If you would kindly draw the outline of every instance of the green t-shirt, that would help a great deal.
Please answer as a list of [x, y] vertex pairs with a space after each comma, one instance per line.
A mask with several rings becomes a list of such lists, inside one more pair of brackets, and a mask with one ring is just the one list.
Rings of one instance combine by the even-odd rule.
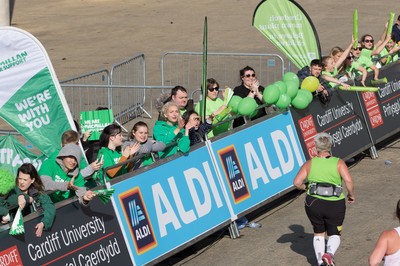
[[[335, 157], [326, 158], [314, 157], [312, 159], [310, 171], [307, 178], [309, 183], [327, 183], [332, 184], [338, 186], [342, 186], [342, 179], [338, 170], [338, 164], [339, 158]], [[331, 201], [335, 201], [340, 200], [344, 198], [344, 192], [338, 197], [334, 196], [329, 197], [316, 195], [311, 196], [315, 197], [322, 199]], [[306, 192], [309, 194], [309, 191]]]
[[[45, 160], [41, 166], [39, 172], [39, 176], [44, 175], [50, 176], [55, 182], [69, 182], [72, 177], [67, 174], [57, 162], [55, 158], [51, 159]], [[49, 195], [54, 203], [67, 199], [75, 195], [74, 191], [69, 190], [67, 191], [57, 191]], [[74, 185], [80, 187], [85, 187], [85, 181], [80, 172], [75, 178]]]
[[[206, 104], [206, 111], [205, 115], [207, 116], [211, 115], [211, 113], [219, 109], [223, 104], [223, 100], [219, 98], [217, 98], [214, 100], [212, 100], [208, 98], [205, 99], [207, 99]], [[215, 127], [213, 127], [211, 131], [207, 134], [208, 138], [211, 138], [221, 133], [228, 131], [232, 123], [233, 122], [228, 122]], [[199, 114], [201, 115], [200, 108], [202, 100], [195, 106], [195, 111]], [[224, 118], [225, 119], [226, 119], [230, 117], [229, 115]]]
[[[337, 67], [335, 67], [333, 72], [323, 71], [322, 70], [322, 75], [328, 75], [326, 76], [334, 77], [338, 75], [338, 71]], [[329, 84], [332, 88], [338, 85], [338, 84], [333, 82], [329, 82]]]
[[[122, 155], [122, 153], [121, 152], [116, 150], [112, 150], [107, 147], [101, 147], [101, 148], [98, 153], [98, 160], [103, 154], [103, 159], [104, 161], [103, 166], [94, 176], [95, 179], [98, 179], [104, 186], [103, 176], [103, 172], [106, 168], [114, 165], [118, 163]], [[116, 176], [118, 176], [124, 174], [128, 172], [127, 167], [125, 164], [117, 173]], [[108, 182], [111, 178], [106, 172], [106, 179]]]
[[398, 55], [396, 54], [388, 55], [389, 53], [389, 52], [386, 47], [381, 51], [380, 56], [381, 57], [387, 56], [386, 59], [387, 57], [387, 59], [384, 65], [386, 65], [390, 63], [398, 60]]

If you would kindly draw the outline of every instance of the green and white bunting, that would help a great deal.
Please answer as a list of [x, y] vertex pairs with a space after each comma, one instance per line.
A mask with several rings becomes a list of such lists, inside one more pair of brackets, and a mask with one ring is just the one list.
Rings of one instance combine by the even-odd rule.
[[11, 235], [17, 235], [24, 234], [25, 232], [24, 228], [23, 219], [21, 208], [18, 208], [18, 209], [14, 218], [14, 220], [11, 226], [9, 233]]
[[63, 132], [71, 128], [75, 128], [71, 114], [51, 63], [47, 54], [44, 48], [36, 38], [23, 30], [12, 27], [0, 27], [0, 116], [43, 153], [48, 156], [60, 145], [60, 138]]
[[253, 26], [257, 29], [272, 43], [293, 63], [300, 69], [310, 64], [311, 60], [315, 59], [319, 59], [321, 54], [319, 40], [315, 28], [307, 14], [294, 0], [265, 0], [258, 5], [253, 16]]

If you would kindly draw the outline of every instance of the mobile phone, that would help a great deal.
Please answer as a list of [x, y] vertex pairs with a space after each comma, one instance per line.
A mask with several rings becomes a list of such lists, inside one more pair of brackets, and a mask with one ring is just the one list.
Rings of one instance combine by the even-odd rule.
[[97, 164], [101, 162], [103, 159], [103, 155], [104, 157], [103, 153], [97, 160], [96, 162]]

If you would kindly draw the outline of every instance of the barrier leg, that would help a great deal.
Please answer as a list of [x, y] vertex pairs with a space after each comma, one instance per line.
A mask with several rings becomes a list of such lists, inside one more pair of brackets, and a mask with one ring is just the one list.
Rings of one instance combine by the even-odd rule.
[[375, 146], [372, 146], [370, 149], [370, 154], [372, 159], [376, 159], [378, 158], [378, 154]]
[[229, 227], [229, 231], [231, 239], [234, 239], [240, 237], [240, 232], [235, 221], [234, 221], [230, 223]]

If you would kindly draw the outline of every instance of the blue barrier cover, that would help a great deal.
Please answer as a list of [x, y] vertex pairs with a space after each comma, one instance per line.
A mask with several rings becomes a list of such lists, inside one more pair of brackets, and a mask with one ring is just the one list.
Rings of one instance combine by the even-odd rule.
[[115, 190], [113, 198], [128, 243], [137, 265], [142, 265], [151, 261], [225, 222], [229, 221], [231, 216], [218, 181], [207, 147], [204, 146], [183, 156], [142, 173], [112, 185]]
[[222, 180], [227, 191], [234, 210], [235, 214], [239, 214], [292, 186], [293, 179], [304, 162], [305, 159], [293, 121], [291, 114], [287, 112], [251, 126], [212, 143], [212, 149], [217, 160], [218, 169], [222, 176]]

